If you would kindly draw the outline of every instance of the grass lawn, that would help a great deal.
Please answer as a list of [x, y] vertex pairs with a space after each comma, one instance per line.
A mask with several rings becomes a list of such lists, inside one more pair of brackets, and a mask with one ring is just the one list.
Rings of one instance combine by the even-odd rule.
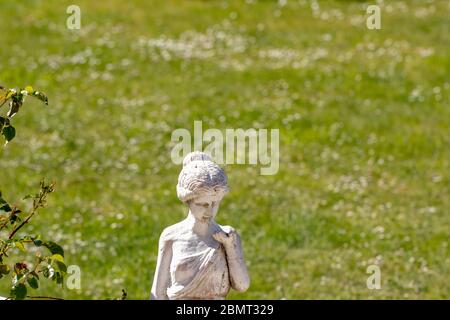
[[[5, 199], [19, 204], [23, 195], [36, 191], [41, 177], [56, 181], [56, 192], [28, 230], [59, 242], [66, 249], [66, 263], [81, 266], [81, 290], [62, 290], [52, 283], [45, 284], [35, 293], [73, 299], [117, 298], [125, 287], [130, 299], [148, 299], [157, 256], [157, 242], [162, 229], [183, 219], [188, 209], [177, 199], [175, 187], [181, 166], [171, 163], [171, 132], [178, 128], [193, 129], [194, 120], [202, 120], [204, 128], [278, 128], [280, 132], [280, 169], [275, 176], [262, 176], [257, 165], [226, 165], [231, 191], [223, 201], [216, 221], [233, 226], [240, 232], [252, 282], [248, 292], [228, 295], [235, 299], [413, 299], [450, 298], [449, 210], [450, 108], [450, 44], [449, 29], [450, 3], [445, 0], [381, 1], [381, 31], [366, 28], [366, 6], [376, 1], [186, 1], [75, 1], [81, 8], [81, 30], [66, 29], [66, 9], [73, 1], [1, 1], [0, 6], [0, 84], [10, 87], [31, 85], [49, 95], [49, 107], [30, 100], [14, 120], [18, 137], [0, 151], [0, 188]], [[368, 290], [366, 268], [373, 264], [381, 266], [382, 290]], [[0, 281], [0, 295], [8, 295], [9, 281], [5, 278]]]

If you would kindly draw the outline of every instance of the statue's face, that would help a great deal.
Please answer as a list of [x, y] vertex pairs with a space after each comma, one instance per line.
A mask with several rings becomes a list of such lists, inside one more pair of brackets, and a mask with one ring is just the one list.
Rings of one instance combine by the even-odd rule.
[[212, 195], [208, 196], [201, 196], [194, 199], [190, 201], [189, 205], [190, 211], [194, 216], [198, 220], [203, 220], [203, 221], [207, 220], [214, 219], [218, 210], [220, 202], [223, 196], [221, 195]]

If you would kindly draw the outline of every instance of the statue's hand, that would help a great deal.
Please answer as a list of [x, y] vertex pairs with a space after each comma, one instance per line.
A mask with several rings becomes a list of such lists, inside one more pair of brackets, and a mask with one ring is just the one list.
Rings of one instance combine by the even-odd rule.
[[238, 236], [237, 232], [232, 228], [231, 228], [229, 232], [227, 233], [223, 231], [220, 231], [213, 234], [213, 238], [225, 246], [229, 246], [234, 244], [235, 243], [236, 243]]

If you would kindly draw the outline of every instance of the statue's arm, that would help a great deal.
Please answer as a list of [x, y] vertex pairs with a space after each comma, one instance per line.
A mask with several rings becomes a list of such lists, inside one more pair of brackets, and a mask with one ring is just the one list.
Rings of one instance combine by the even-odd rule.
[[230, 275], [230, 280], [232, 288], [238, 291], [242, 292], [247, 290], [250, 284], [250, 280], [246, 264], [245, 264], [241, 242], [239, 234], [233, 229], [228, 233], [231, 241], [227, 241], [224, 243]]
[[170, 265], [172, 258], [172, 246], [170, 241], [164, 238], [164, 233], [160, 236], [158, 254], [156, 269], [153, 282], [151, 293], [151, 300], [168, 300], [167, 291], [170, 284]]

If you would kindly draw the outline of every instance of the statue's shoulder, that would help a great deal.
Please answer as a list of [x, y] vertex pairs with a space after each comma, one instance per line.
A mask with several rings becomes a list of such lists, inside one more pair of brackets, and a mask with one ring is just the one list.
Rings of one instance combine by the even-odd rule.
[[162, 241], [171, 241], [176, 239], [180, 237], [180, 235], [184, 233], [186, 228], [184, 223], [182, 221], [173, 225], [166, 227], [161, 234], [160, 239]]

